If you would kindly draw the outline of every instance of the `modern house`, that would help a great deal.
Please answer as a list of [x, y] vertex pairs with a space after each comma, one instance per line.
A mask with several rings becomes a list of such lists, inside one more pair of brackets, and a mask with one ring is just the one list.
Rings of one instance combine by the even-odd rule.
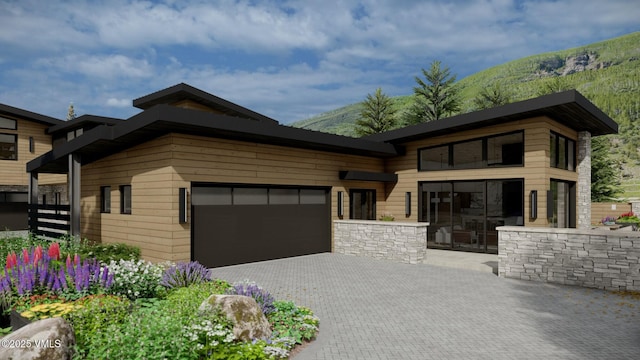
[[397, 221], [429, 222], [428, 247], [497, 253], [497, 225], [517, 225], [529, 227], [578, 227], [590, 225], [590, 137], [618, 132], [616, 123], [576, 91], [568, 91], [357, 139], [284, 126], [272, 119], [183, 83], [132, 101], [142, 112], [126, 120], [104, 122], [27, 163], [32, 202], [38, 201], [38, 185], [44, 174], [69, 175], [73, 233], [96, 241], [123, 242], [139, 246], [144, 258], [155, 261], [196, 259], [209, 267], [332, 251], [332, 221], [339, 219], [375, 219], [384, 214], [392, 214]]

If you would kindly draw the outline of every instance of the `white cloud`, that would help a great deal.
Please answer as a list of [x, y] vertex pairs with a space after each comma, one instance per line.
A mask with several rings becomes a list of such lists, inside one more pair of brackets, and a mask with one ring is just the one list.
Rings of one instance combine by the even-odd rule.
[[380, 86], [389, 95], [410, 94], [414, 76], [434, 59], [442, 60], [459, 78], [502, 62], [537, 53], [581, 45], [640, 29], [637, 19], [637, 1], [617, 0], [527, 0], [425, 1], [420, 0], [264, 1], [239, 0], [149, 1], [134, 0], [47, 2], [37, 0], [11, 2], [0, 1], [0, 102], [55, 116], [64, 115], [69, 101], [73, 99], [78, 113], [86, 112], [108, 116], [129, 116], [137, 110], [131, 107], [131, 100], [180, 82], [185, 82], [286, 122], [360, 100]]
[[75, 73], [92, 78], [108, 79], [123, 78], [145, 78], [153, 76], [154, 72], [153, 66], [145, 59], [136, 59], [121, 55], [97, 55], [75, 54], [62, 57], [42, 59], [36, 60], [35, 65], [45, 70], [54, 71], [63, 71], [69, 73]]
[[106, 104], [107, 106], [125, 108], [123, 107], [128, 107], [132, 106], [132, 99], [124, 99], [111, 98], [107, 99]]

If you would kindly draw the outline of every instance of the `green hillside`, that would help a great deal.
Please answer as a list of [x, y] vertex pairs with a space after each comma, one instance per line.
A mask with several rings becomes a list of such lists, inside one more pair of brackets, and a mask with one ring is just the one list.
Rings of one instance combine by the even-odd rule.
[[[552, 83], [561, 84], [563, 88], [575, 88], [617, 122], [620, 126], [620, 134], [610, 137], [613, 158], [623, 162], [623, 185], [625, 189], [624, 197], [640, 197], [640, 31], [609, 40], [571, 49], [541, 54], [516, 60], [481, 71], [458, 81], [462, 98], [462, 112], [475, 111], [473, 100], [482, 89], [498, 83], [509, 92], [512, 101], [519, 101], [535, 97], [542, 88]], [[291, 126], [355, 137], [354, 125], [359, 116], [360, 104], [351, 104], [302, 121], [295, 122]], [[401, 115], [412, 103], [412, 95], [393, 97]]]

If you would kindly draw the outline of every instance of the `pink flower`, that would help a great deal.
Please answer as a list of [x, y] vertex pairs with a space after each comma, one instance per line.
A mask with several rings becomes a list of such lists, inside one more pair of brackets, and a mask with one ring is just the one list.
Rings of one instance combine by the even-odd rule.
[[27, 249], [23, 249], [23, 260], [25, 264], [28, 263], [29, 263], [29, 253]]
[[41, 258], [42, 260], [43, 252], [42, 248], [39, 244], [34, 251], [34, 262], [33, 260], [34, 265], [38, 263]]
[[48, 250], [48, 254], [50, 258], [54, 260], [58, 260], [60, 257], [60, 247], [58, 243], [52, 243]]
[[7, 254], [6, 263], [6, 269], [11, 269], [15, 264], [13, 262], [13, 258], [11, 253], [9, 253]]
[[78, 254], [76, 253], [74, 257], [74, 264], [77, 265], [80, 263], [80, 258]]
[[67, 269], [71, 268], [71, 258], [69, 254], [68, 255], [66, 261], [66, 267]]

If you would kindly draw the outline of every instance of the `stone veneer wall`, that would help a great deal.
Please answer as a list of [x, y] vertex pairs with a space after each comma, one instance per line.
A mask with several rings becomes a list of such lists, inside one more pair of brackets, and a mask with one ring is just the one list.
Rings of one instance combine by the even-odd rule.
[[625, 231], [540, 228], [530, 228], [506, 226], [499, 228], [499, 262], [498, 275], [502, 277], [530, 280], [611, 290], [629, 290], [640, 291], [640, 232]]
[[578, 133], [577, 154], [577, 168], [576, 170], [578, 175], [576, 200], [577, 204], [577, 228], [582, 229], [589, 229], [591, 226], [591, 133], [584, 131]]
[[392, 260], [412, 264], [421, 263], [426, 257], [428, 223], [407, 223], [391, 221], [340, 220], [334, 220], [334, 252], [344, 254]]

